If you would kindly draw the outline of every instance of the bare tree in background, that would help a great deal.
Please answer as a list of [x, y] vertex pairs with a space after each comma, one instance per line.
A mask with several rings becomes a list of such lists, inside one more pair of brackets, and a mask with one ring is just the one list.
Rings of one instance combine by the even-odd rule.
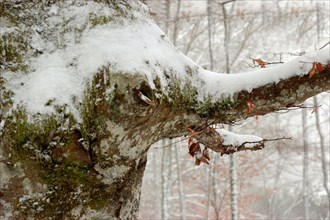
[[302, 119], [303, 139], [303, 150], [304, 154], [303, 159], [303, 195], [304, 213], [304, 219], [308, 220], [309, 218], [309, 151], [308, 140], [307, 121], [307, 114], [306, 109], [303, 109], [302, 112]]

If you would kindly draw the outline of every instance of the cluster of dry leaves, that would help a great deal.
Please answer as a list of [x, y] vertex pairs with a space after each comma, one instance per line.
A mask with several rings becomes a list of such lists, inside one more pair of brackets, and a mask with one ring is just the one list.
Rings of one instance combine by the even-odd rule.
[[309, 79], [313, 77], [313, 75], [317, 74], [315, 73], [319, 73], [321, 72], [325, 69], [326, 69], [330, 68], [330, 64], [324, 65], [318, 62], [313, 62], [312, 68], [309, 73]]
[[209, 153], [209, 149], [205, 146], [203, 150], [202, 151], [200, 143], [194, 136], [196, 132], [190, 127], [188, 127], [188, 131], [190, 135], [188, 140], [188, 144], [189, 154], [193, 157], [195, 157], [195, 165], [199, 165], [202, 163], [210, 164], [209, 163], [210, 158]]

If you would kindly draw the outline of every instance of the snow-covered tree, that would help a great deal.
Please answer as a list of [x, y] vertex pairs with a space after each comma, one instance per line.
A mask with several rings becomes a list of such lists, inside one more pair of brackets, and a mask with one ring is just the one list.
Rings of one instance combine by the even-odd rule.
[[150, 17], [148, 7], [142, 2], [135, 1], [83, 0], [76, 1], [45, 0], [36, 2], [16, 1], [1, 1], [0, 42], [0, 217], [31, 218], [114, 218], [127, 219], [136, 218], [139, 205], [140, 188], [146, 161], [146, 154], [151, 144], [162, 139], [191, 135], [191, 152], [196, 158], [196, 162], [207, 162], [206, 153], [199, 152], [199, 142], [216, 152], [228, 154], [243, 150], [256, 150], [264, 147], [263, 139], [252, 135], [237, 135], [223, 129], [214, 129], [210, 125], [221, 123], [230, 123], [256, 115], [262, 115], [299, 104], [307, 98], [330, 89], [329, 45], [276, 67], [252, 72], [227, 75], [205, 70], [177, 50], [162, 31], [156, 26]]

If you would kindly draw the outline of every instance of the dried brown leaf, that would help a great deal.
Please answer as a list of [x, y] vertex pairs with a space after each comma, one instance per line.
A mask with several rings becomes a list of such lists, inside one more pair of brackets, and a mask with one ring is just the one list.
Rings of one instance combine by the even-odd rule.
[[266, 63], [260, 58], [256, 59], [253, 59], [253, 63], [255, 66], [256, 62], [261, 68], [265, 68]]
[[314, 62], [312, 68], [309, 73], [309, 79], [311, 79], [316, 72], [316, 62]]

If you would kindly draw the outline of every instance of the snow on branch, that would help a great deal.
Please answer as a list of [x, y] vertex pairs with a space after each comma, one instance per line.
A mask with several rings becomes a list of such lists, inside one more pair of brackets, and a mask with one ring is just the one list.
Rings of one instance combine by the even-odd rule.
[[[264, 148], [264, 142], [271, 141], [275, 141], [279, 140], [290, 139], [285, 137], [270, 139], [264, 139], [260, 137], [253, 135], [247, 135], [237, 134], [232, 132], [225, 129], [213, 128], [207, 125], [202, 128], [197, 128], [189, 127], [188, 131], [190, 134], [188, 141], [189, 153], [193, 158], [194, 156], [196, 160], [195, 164], [200, 166], [201, 162], [208, 164], [210, 159], [208, 149], [210, 149], [222, 155], [227, 154], [232, 154], [239, 151], [251, 150], [252, 151], [259, 150]], [[200, 144], [204, 145], [203, 151]]]
[[[208, 149], [210, 149], [221, 154], [222, 155], [227, 154], [231, 154], [239, 151], [248, 150], [258, 150], [264, 148], [264, 140], [258, 136], [250, 135], [241, 135], [228, 131], [224, 129], [215, 129], [209, 126], [207, 126], [200, 130], [197, 131], [191, 127], [187, 128], [190, 133], [190, 137], [188, 141], [189, 149], [189, 154], [194, 157], [196, 160], [195, 164], [199, 166], [201, 162], [208, 164], [210, 159]], [[204, 148], [202, 151], [200, 144], [204, 144]]]
[[257, 148], [262, 145], [263, 145], [263, 139], [260, 137], [253, 135], [247, 135], [237, 134], [227, 130], [223, 129], [216, 129], [216, 132], [223, 138], [223, 142], [222, 145], [230, 147], [231, 146], [238, 149], [241, 148], [250, 149]]
[[224, 129], [217, 129], [207, 126], [200, 131], [196, 133], [192, 128], [190, 132], [194, 138], [199, 142], [216, 152], [221, 153], [221, 155], [234, 153], [235, 152], [245, 150], [258, 150], [264, 147], [263, 139], [257, 136], [251, 135], [241, 135], [228, 131]]

